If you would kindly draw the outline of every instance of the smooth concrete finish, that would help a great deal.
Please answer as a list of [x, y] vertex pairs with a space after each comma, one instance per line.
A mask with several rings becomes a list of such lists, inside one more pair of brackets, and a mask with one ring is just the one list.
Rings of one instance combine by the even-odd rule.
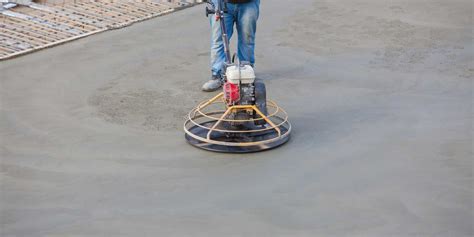
[[186, 144], [181, 126], [185, 115], [196, 103], [212, 96], [200, 91], [200, 86], [208, 77], [209, 29], [202, 5], [121, 29], [104, 33], [5, 62], [0, 62], [1, 100], [1, 197], [1, 236], [377, 236], [473, 236], [472, 123], [473, 84], [472, 2], [468, 0], [319, 0], [263, 1], [258, 33], [257, 73], [266, 81], [270, 96], [289, 112], [294, 128], [292, 141], [277, 150], [249, 155], [229, 155], [205, 152]]

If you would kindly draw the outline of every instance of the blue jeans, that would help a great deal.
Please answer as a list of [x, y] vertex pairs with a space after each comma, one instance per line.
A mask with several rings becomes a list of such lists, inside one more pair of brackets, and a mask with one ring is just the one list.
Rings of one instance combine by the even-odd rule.
[[[224, 17], [226, 25], [227, 34], [230, 40], [233, 34], [235, 23], [238, 35], [238, 45], [237, 54], [240, 61], [247, 61], [254, 65], [255, 61], [254, 51], [255, 47], [255, 37], [257, 25], [257, 21], [259, 16], [259, 10], [260, 0], [254, 0], [248, 3], [236, 4], [227, 3], [228, 13], [224, 14]], [[214, 15], [210, 15], [210, 21], [212, 34], [211, 35], [211, 69], [213, 75], [220, 75], [225, 62], [225, 55], [220, 26], [220, 22], [216, 20]], [[217, 8], [217, 0], [212, 0], [212, 1]]]

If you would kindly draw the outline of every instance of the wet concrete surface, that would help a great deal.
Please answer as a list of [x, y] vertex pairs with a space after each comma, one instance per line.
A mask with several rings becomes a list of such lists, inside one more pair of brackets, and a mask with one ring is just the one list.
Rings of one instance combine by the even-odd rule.
[[234, 155], [204, 152], [186, 144], [181, 126], [187, 113], [198, 102], [213, 96], [200, 91], [200, 86], [209, 76], [209, 27], [201, 5], [121, 29], [104, 33], [0, 63], [1, 120], [0, 221], [1, 236], [473, 236], [472, 95], [473, 84], [472, 3], [466, 0], [444, 1], [360, 0], [316, 1], [308, 0], [288, 1], [263, 1], [257, 37], [257, 74], [267, 85], [269, 96], [287, 110], [294, 128], [292, 140], [281, 148], [263, 153]]

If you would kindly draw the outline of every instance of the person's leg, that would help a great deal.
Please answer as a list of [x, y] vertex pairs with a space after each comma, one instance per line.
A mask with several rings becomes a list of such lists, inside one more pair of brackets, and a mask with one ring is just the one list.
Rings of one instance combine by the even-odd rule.
[[[225, 61], [225, 54], [220, 23], [220, 21], [217, 21], [215, 15], [210, 15], [211, 35], [211, 69], [212, 75], [211, 79], [202, 86], [202, 90], [208, 92], [214, 91], [218, 89], [222, 86], [221, 75], [222, 71]], [[229, 40], [232, 36], [233, 32], [233, 27], [235, 20], [235, 9], [236, 9], [234, 4], [228, 4], [228, 13], [224, 14], [224, 20], [226, 24], [226, 29]], [[215, 5], [217, 8], [217, 0], [212, 0]]]
[[254, 65], [255, 61], [254, 51], [255, 49], [255, 38], [257, 26], [257, 22], [259, 15], [259, 10], [260, 0], [254, 0], [251, 2], [239, 5], [237, 13], [236, 26], [238, 33], [238, 56], [240, 61], [247, 61]]
[[[225, 56], [224, 47], [222, 39], [222, 34], [220, 26], [220, 22], [216, 20], [215, 15], [210, 15], [211, 33], [211, 70], [213, 75], [220, 75], [222, 69], [224, 65], [225, 60]], [[226, 25], [227, 34], [229, 39], [229, 41], [233, 34], [233, 27], [235, 20], [234, 14], [235, 8], [235, 4], [230, 4], [229, 2], [228, 7], [228, 13], [224, 14], [224, 18]], [[213, 1], [217, 8], [217, 0], [213, 0]]]

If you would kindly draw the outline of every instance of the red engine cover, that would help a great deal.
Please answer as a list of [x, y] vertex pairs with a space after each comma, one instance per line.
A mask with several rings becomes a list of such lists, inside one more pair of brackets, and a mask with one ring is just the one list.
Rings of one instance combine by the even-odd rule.
[[226, 101], [228, 105], [232, 105], [237, 103], [240, 99], [240, 91], [239, 86], [228, 82], [226, 83], [225, 83], [223, 87], [224, 91], [224, 96]]

